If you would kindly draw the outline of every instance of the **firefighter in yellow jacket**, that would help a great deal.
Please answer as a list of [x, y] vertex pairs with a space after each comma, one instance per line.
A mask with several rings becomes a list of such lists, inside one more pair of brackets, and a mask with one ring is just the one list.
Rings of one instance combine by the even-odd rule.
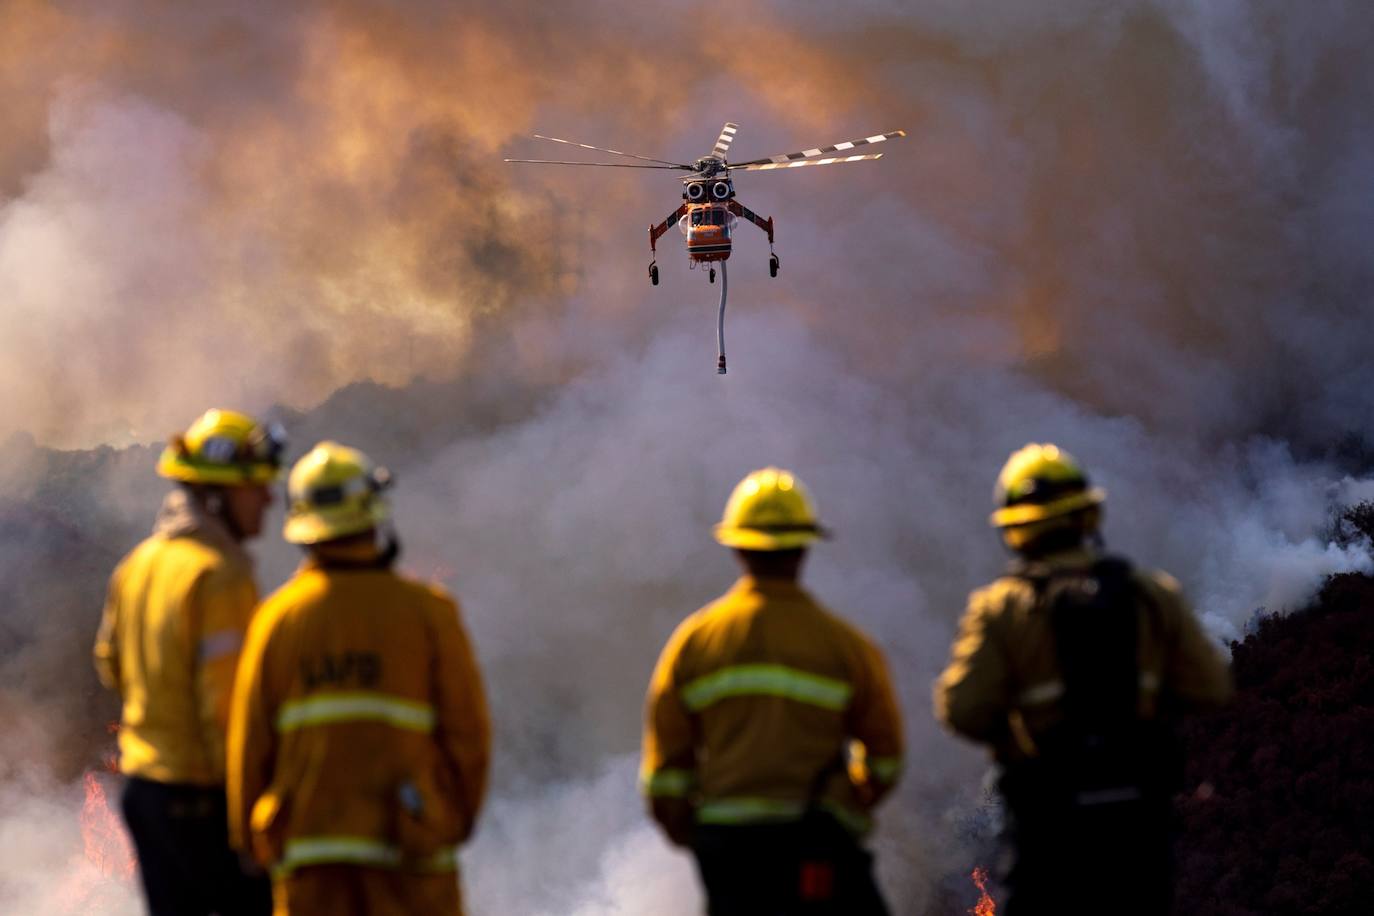
[[165, 499], [153, 533], [120, 563], [113, 575], [93, 656], [102, 681], [121, 695], [120, 769], [128, 777], [122, 798], [123, 812], [137, 850], [143, 886], [152, 916], [236, 916], [269, 912], [270, 894], [265, 876], [245, 874], [228, 846], [225, 793], [225, 736], [232, 683], [242, 641], [258, 598], [251, 561], [241, 543], [259, 534], [271, 495], [267, 485], [277, 477], [283, 443], [280, 431], [231, 410], [209, 410], [169, 444], [157, 464], [158, 474], [179, 484]]
[[713, 916], [825, 913], [865, 916], [887, 913], [872, 874], [871, 858], [860, 844], [874, 806], [892, 788], [901, 768], [902, 741], [898, 710], [883, 657], [871, 640], [814, 600], [798, 581], [807, 546], [823, 535], [805, 486], [788, 471], [770, 467], [750, 474], [735, 488], [715, 533], [719, 544], [733, 548], [745, 574], [723, 597], [683, 621], [662, 651], [648, 693], [641, 782], [653, 815], [673, 843], [693, 849]]
[[485, 789], [490, 743], [488, 714], [478, 668], [455, 602], [439, 588], [407, 579], [391, 569], [398, 550], [383, 492], [390, 477], [355, 449], [323, 441], [295, 465], [290, 476], [286, 540], [304, 546], [307, 556], [296, 575], [262, 604], [250, 630], [235, 688], [229, 738], [229, 803], [232, 840], [273, 871], [276, 912], [293, 916], [418, 914], [461, 914], [456, 849], [472, 832]]
[[1016, 557], [1005, 575], [970, 596], [948, 666], [934, 686], [935, 714], [951, 729], [990, 748], [999, 767], [1011, 859], [1004, 878], [1009, 890], [1006, 915], [1091, 913], [1164, 914], [1171, 908], [1171, 797], [1181, 787], [1182, 763], [1173, 729], [1182, 714], [1220, 706], [1232, 692], [1229, 670], [1169, 575], [1135, 569], [1126, 560], [1102, 554], [1098, 532], [1104, 492], [1092, 486], [1074, 457], [1052, 445], [1031, 444], [1012, 454], [998, 478], [992, 522]]

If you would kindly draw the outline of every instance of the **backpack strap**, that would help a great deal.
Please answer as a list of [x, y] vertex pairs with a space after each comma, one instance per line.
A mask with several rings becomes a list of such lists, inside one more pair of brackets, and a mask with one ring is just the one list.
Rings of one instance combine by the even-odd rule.
[[1045, 593], [1060, 673], [1065, 689], [1063, 703], [1068, 726], [1082, 734], [1112, 730], [1138, 719], [1139, 691], [1139, 605], [1129, 563], [1118, 558], [1106, 557], [1095, 562], [1084, 574], [1066, 575], [1051, 581]]

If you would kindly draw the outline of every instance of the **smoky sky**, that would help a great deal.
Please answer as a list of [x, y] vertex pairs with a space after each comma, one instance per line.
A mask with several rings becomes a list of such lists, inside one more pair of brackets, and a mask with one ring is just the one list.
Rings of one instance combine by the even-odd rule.
[[[676, 622], [728, 586], [734, 570], [708, 533], [735, 480], [763, 464], [788, 465], [807, 481], [837, 538], [815, 550], [807, 576], [817, 595], [880, 640], [899, 684], [911, 749], [907, 780], [882, 814], [875, 844], [898, 913], [929, 913], [981, 849], [979, 754], [937, 730], [927, 698], [967, 590], [996, 573], [1003, 556], [986, 523], [992, 479], [1007, 453], [1029, 441], [1055, 441], [1075, 452], [1107, 492], [1108, 545], [1176, 574], [1218, 638], [1238, 636], [1257, 612], [1299, 606], [1328, 572], [1370, 568], [1363, 547], [1327, 543], [1331, 508], [1371, 496], [1370, 240], [1374, 233], [1371, 26], [1364, 3], [1209, 2], [865, 3], [742, 3], [718, 19], [634, 5], [343, 3], [181, 5], [9, 2], [0, 5], [0, 89], [9, 131], [0, 151], [0, 437], [21, 429], [54, 448], [157, 441], [211, 404], [277, 411], [292, 424], [297, 455], [324, 436], [362, 445], [397, 471], [396, 514], [410, 571], [444, 581], [460, 598], [486, 670], [496, 716], [495, 799], [465, 862], [474, 912], [684, 914], [696, 907], [691, 869], [645, 825], [633, 790], [640, 701], [656, 653]], [[0, 492], [43, 539], [5, 533], [9, 562], [4, 700], [42, 695], [47, 710], [79, 702], [52, 673], [86, 651], [106, 563], [150, 521], [158, 488], [147, 449], [52, 453], [12, 439], [0, 465]], [[673, 160], [704, 155], [726, 119], [740, 123], [733, 158], [765, 156], [904, 127], [881, 161], [737, 176], [741, 202], [776, 221], [782, 275], [768, 279], [764, 236], [742, 225], [730, 263], [729, 376], [714, 375], [715, 288], [687, 267], [676, 232], [660, 241], [661, 286], [647, 285], [647, 230], [679, 202], [671, 172], [503, 165], [501, 157], [570, 158], [533, 131]], [[19, 589], [27, 569], [58, 577], [72, 552], [88, 557], [90, 588]], [[265, 589], [288, 576], [296, 556], [272, 536], [255, 546]], [[78, 741], [56, 711], [35, 718], [35, 760]], [[6, 830], [51, 817], [28, 801], [0, 807]], [[46, 853], [24, 871], [69, 874], [61, 856]], [[63, 911], [36, 889], [34, 911]]]
[[[1328, 3], [1296, 24], [1275, 4], [1128, 3], [860, 5], [839, 24], [823, 5], [746, 3], [718, 33], [693, 17], [594, 3], [571, 18], [544, 5], [333, 3], [220, 5], [205, 11], [158, 3], [58, 4], [12, 0], [0, 11], [8, 137], [0, 156], [0, 288], [5, 289], [5, 388], [16, 395], [3, 425], [60, 445], [156, 438], [207, 399], [309, 406], [345, 382], [446, 375], [524, 310], [549, 318], [572, 296], [596, 297], [615, 337], [641, 337], [660, 325], [670, 293], [606, 287], [603, 274], [642, 275], [643, 228], [673, 208], [676, 184], [657, 172], [517, 169], [499, 157], [566, 152], [522, 139], [533, 129], [677, 160], [704, 153], [726, 116], [742, 123], [737, 153], [769, 154], [903, 126], [912, 135], [882, 163], [743, 177], [741, 198], [778, 218], [781, 253], [819, 259], [803, 279], [788, 272], [768, 299], [804, 298], [803, 310], [868, 299], [862, 316], [826, 316], [856, 348], [886, 344], [871, 328], [895, 321], [978, 336], [994, 364], [1019, 366], [1079, 401], [1175, 430], [1224, 437], [1274, 433], [1320, 450], [1337, 431], [1365, 440], [1353, 423], [1372, 380], [1363, 350], [1369, 127], [1360, 102], [1372, 87], [1360, 53], [1371, 27], [1361, 5]], [[577, 344], [539, 354], [539, 361], [569, 362]]]

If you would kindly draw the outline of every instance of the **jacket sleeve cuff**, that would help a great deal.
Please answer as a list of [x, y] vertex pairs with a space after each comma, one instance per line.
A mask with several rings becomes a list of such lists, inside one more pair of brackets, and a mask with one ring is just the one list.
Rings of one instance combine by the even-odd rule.
[[642, 773], [640, 779], [640, 790], [645, 796], [653, 798], [686, 798], [696, 787], [696, 776], [693, 771], [684, 769], [665, 768], [649, 773]]

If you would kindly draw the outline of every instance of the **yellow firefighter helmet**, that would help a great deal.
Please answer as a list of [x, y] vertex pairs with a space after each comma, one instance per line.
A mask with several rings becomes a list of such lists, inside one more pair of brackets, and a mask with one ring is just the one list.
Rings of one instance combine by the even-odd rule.
[[385, 468], [378, 467], [361, 451], [330, 441], [322, 441], [294, 465], [288, 479], [288, 506], [283, 535], [288, 542], [305, 545], [324, 542], [368, 531], [386, 520], [390, 514], [388, 504], [381, 494], [391, 484], [391, 476]]
[[182, 434], [173, 436], [161, 455], [156, 470], [160, 476], [185, 483], [226, 486], [254, 485], [271, 483], [279, 476], [285, 444], [284, 432], [278, 424], [264, 425], [247, 415], [233, 410], [209, 409]]
[[999, 475], [994, 493], [996, 509], [990, 517], [991, 525], [1004, 529], [1044, 522], [1099, 505], [1104, 501], [1106, 494], [1102, 489], [1090, 486], [1087, 476], [1073, 456], [1053, 445], [1031, 443], [1011, 454]]
[[827, 534], [817, 522], [814, 505], [807, 489], [791, 472], [774, 467], [768, 467], [751, 473], [736, 486], [726, 505], [721, 522], [714, 529], [715, 539], [724, 546], [753, 551], [777, 551], [803, 547]]

